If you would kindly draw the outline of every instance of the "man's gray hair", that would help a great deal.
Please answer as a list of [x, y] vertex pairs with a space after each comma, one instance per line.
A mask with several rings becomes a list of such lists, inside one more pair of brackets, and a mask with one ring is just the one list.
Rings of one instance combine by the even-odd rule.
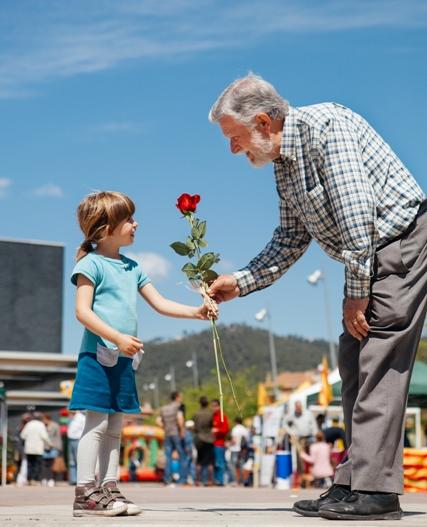
[[245, 77], [234, 81], [224, 90], [212, 107], [209, 113], [209, 120], [216, 124], [222, 117], [227, 116], [233, 117], [237, 121], [247, 126], [251, 125], [256, 115], [260, 113], [266, 113], [273, 119], [284, 119], [288, 113], [289, 109], [289, 105], [287, 101], [281, 97], [272, 85], [259, 76], [250, 74]]

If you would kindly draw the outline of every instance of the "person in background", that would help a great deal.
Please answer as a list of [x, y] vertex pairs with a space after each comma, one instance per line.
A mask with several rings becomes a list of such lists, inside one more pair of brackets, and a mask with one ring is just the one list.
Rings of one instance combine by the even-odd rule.
[[291, 435], [301, 440], [303, 439], [308, 440], [314, 437], [317, 431], [317, 424], [312, 412], [308, 409], [304, 409], [301, 401], [295, 401], [294, 407], [294, 411], [287, 414], [285, 418], [285, 422]]
[[193, 437], [194, 429], [194, 420], [186, 420], [185, 423], [185, 432], [183, 440], [183, 444], [186, 457], [186, 462], [187, 484], [190, 477], [193, 484], [194, 484], [196, 477], [195, 473], [194, 456], [194, 449], [195, 451], [194, 442], [194, 435]]
[[200, 408], [193, 418], [194, 422], [194, 440], [197, 451], [196, 470], [196, 483], [200, 482], [205, 486], [212, 480], [214, 461], [214, 447], [213, 445], [214, 439], [212, 431], [213, 413], [209, 406], [209, 402], [206, 396], [201, 396], [199, 400]]
[[339, 418], [332, 418], [332, 425], [323, 429], [323, 432], [325, 437], [325, 441], [333, 446], [338, 439], [342, 440], [343, 444], [345, 450], [347, 450], [347, 446], [346, 435], [344, 430], [339, 424]]
[[214, 468], [214, 483], [219, 486], [224, 486], [225, 461], [225, 439], [229, 430], [229, 426], [227, 416], [224, 414], [221, 418], [220, 405], [219, 400], [215, 399], [211, 401], [211, 407], [213, 412], [212, 423], [212, 432], [214, 436], [214, 457], [215, 461]]
[[43, 417], [44, 424], [45, 424], [51, 446], [50, 448], [45, 449], [43, 456], [42, 484], [52, 487], [56, 484], [55, 483], [53, 468], [53, 465], [57, 457], [62, 454], [63, 447], [59, 424], [53, 420], [51, 416], [46, 413]]
[[311, 473], [313, 477], [313, 483], [314, 487], [319, 488], [327, 487], [331, 485], [334, 472], [331, 462], [331, 445], [325, 441], [325, 435], [320, 431], [316, 433], [316, 442], [311, 444], [310, 443], [308, 455], [302, 448], [299, 454], [303, 460], [312, 465]]
[[243, 483], [242, 462], [241, 449], [243, 440], [248, 440], [249, 436], [249, 431], [242, 423], [242, 418], [238, 416], [235, 419], [235, 424], [231, 431], [231, 443], [229, 448], [230, 452], [230, 464], [232, 471], [234, 479], [238, 485]]
[[285, 423], [288, 432], [295, 442], [297, 450], [297, 460], [296, 473], [299, 479], [301, 479], [305, 471], [304, 462], [299, 454], [307, 449], [309, 444], [313, 439], [317, 431], [317, 424], [312, 412], [307, 409], [304, 409], [301, 402], [297, 400], [294, 404], [294, 410], [287, 414], [285, 418]]
[[84, 413], [80, 411], [70, 412], [72, 416], [67, 428], [68, 450], [68, 476], [70, 485], [77, 485], [77, 454], [78, 444], [84, 430], [86, 418]]
[[16, 482], [17, 486], [23, 486], [27, 481], [27, 462], [24, 449], [25, 445], [24, 441], [21, 437], [21, 433], [24, 427], [31, 419], [31, 414], [27, 412], [22, 415], [21, 422], [17, 426], [14, 433], [13, 437], [14, 445], [14, 461], [17, 468], [16, 475]]
[[43, 460], [43, 455], [46, 448], [51, 448], [52, 446], [50, 442], [46, 427], [42, 419], [42, 415], [36, 411], [32, 416], [30, 421], [25, 425], [20, 435], [20, 436], [24, 441], [24, 451], [27, 459], [28, 467], [28, 472], [27, 476], [28, 482], [31, 485], [41, 481], [41, 476]]
[[345, 432], [343, 428], [340, 424], [339, 419], [335, 417], [332, 420], [332, 425], [323, 429], [323, 432], [325, 437], [325, 441], [330, 444], [332, 449], [331, 454], [331, 460], [334, 471], [338, 465], [344, 461], [347, 454], [347, 448], [348, 446]]
[[246, 487], [253, 487], [253, 474], [255, 454], [255, 445], [256, 429], [252, 425], [249, 431], [248, 438], [242, 437], [241, 445], [240, 458], [240, 462], [242, 466], [242, 471], [243, 485]]
[[182, 393], [175, 391], [170, 394], [170, 403], [162, 407], [160, 411], [160, 416], [159, 423], [164, 429], [165, 434], [164, 447], [166, 461], [164, 473], [164, 484], [172, 484], [172, 466], [173, 452], [176, 451], [180, 464], [180, 477], [177, 482], [180, 484], [185, 484], [187, 479], [186, 464], [186, 456], [184, 450], [182, 441], [185, 433], [184, 418], [181, 408], [182, 402]]

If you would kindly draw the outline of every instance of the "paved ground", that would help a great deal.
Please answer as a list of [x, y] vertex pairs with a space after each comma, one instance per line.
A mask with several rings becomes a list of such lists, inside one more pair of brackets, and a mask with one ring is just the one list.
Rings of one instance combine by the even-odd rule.
[[[122, 490], [132, 499], [143, 507], [144, 513], [139, 517], [99, 518], [72, 518], [71, 507], [74, 490], [66, 485], [49, 489], [38, 487], [17, 488], [13, 486], [0, 487], [0, 527], [86, 527], [104, 525], [111, 527], [127, 526], [158, 527], [192, 526], [203, 527], [217, 526], [274, 527], [297, 526], [304, 527], [326, 525], [331, 522], [318, 518], [303, 518], [292, 512], [292, 503], [297, 499], [303, 499], [317, 496], [319, 492], [311, 491], [296, 492], [267, 489], [222, 488], [166, 488], [158, 486], [139, 484], [127, 484], [122, 486]], [[413, 494], [404, 496], [401, 501], [406, 515], [402, 521], [363, 522], [363, 527], [377, 525], [381, 527], [427, 526], [427, 494]], [[356, 522], [336, 522], [331, 525], [356, 527]]]

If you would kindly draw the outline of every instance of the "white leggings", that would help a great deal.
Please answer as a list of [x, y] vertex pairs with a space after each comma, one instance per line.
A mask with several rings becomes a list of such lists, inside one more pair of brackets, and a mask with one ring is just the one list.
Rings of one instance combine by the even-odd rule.
[[87, 410], [86, 421], [83, 433], [79, 442], [77, 456], [77, 486], [85, 485], [96, 482], [95, 472], [98, 459], [99, 459], [99, 483], [104, 484], [108, 481], [117, 481], [120, 450], [120, 439], [123, 417], [122, 413], [109, 414], [91, 411]]

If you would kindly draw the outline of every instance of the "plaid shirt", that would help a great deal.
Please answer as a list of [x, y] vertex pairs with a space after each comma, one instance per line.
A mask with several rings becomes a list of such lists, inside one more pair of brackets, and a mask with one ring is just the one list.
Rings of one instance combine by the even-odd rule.
[[325, 103], [299, 108], [291, 108], [284, 124], [280, 156], [274, 163], [277, 190], [280, 198], [280, 226], [276, 228], [272, 239], [260, 254], [243, 269], [235, 273], [242, 296], [270, 285], [287, 271], [290, 266], [304, 253], [313, 237], [329, 256], [345, 264], [346, 298], [363, 298], [369, 296], [375, 250], [403, 233], [414, 219], [425, 195], [412, 176], [387, 144], [363, 118], [343, 106], [333, 103]]

